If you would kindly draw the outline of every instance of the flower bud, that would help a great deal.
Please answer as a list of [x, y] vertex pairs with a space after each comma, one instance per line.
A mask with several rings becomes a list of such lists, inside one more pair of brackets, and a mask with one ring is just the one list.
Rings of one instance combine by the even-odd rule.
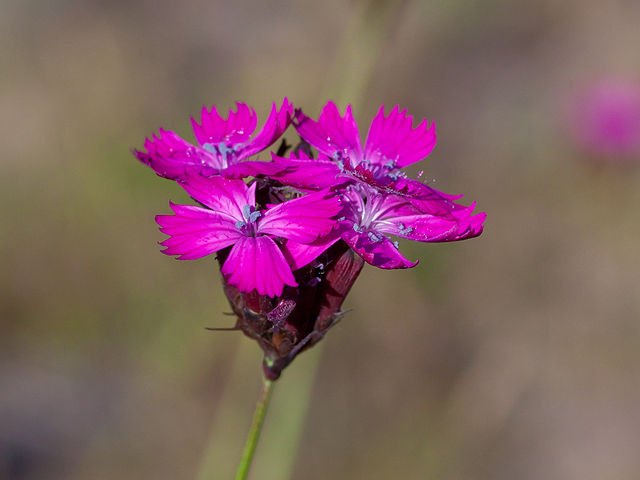
[[[308, 265], [294, 272], [298, 287], [286, 287], [281, 297], [267, 297], [256, 292], [242, 293], [235, 287], [226, 283], [223, 275], [224, 291], [237, 318], [236, 328], [243, 331], [245, 335], [257, 341], [264, 352], [263, 368], [266, 377], [272, 380], [278, 379], [282, 371], [301, 352], [315, 345], [340, 318], [344, 313], [340, 309], [344, 300], [362, 269], [364, 261], [343, 242], [339, 241]], [[218, 254], [218, 260], [222, 264], [228, 251]]]

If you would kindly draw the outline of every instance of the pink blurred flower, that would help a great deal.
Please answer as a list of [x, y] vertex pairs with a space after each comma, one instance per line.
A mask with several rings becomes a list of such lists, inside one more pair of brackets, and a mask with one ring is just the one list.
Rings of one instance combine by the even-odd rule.
[[571, 131], [576, 141], [583, 149], [597, 155], [622, 158], [640, 155], [640, 85], [622, 80], [607, 80], [584, 90], [578, 95], [571, 108]]

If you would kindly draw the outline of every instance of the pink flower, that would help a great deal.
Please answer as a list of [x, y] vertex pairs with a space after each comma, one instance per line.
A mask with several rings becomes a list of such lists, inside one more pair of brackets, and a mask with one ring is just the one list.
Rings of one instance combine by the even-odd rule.
[[264, 210], [257, 209], [255, 197], [256, 185], [255, 181], [249, 188], [242, 180], [227, 179], [220, 177], [207, 178], [191, 175], [182, 186], [194, 198], [206, 207], [170, 204], [175, 215], [157, 215], [156, 220], [161, 227], [161, 231], [171, 236], [160, 244], [166, 247], [164, 253], [168, 255], [178, 255], [178, 259], [196, 259], [232, 246], [221, 270], [228, 283], [243, 292], [257, 291], [260, 295], [272, 297], [281, 295], [285, 285], [297, 286], [291, 267], [298, 268], [302, 266], [299, 258], [291, 257], [287, 260], [281, 248], [283, 238], [301, 245], [314, 242], [320, 236], [328, 233], [336, 223], [333, 218], [340, 210], [339, 200], [321, 191], [281, 203]]
[[460, 197], [442, 193], [406, 176], [402, 168], [418, 161], [430, 153], [436, 142], [435, 127], [424, 120], [414, 129], [405, 109], [401, 113], [397, 105], [386, 117], [382, 106], [371, 124], [364, 148], [349, 105], [342, 117], [334, 103], [329, 102], [323, 109], [317, 122], [304, 115], [300, 110], [296, 112], [296, 127], [300, 135], [320, 152], [317, 160], [305, 154], [293, 155], [288, 158], [274, 156], [274, 162], [283, 168], [270, 176], [286, 184], [307, 191], [318, 190], [331, 187], [342, 197], [343, 209], [339, 224], [329, 237], [332, 242], [341, 238], [367, 262], [377, 267], [387, 269], [412, 267], [418, 263], [408, 260], [399, 253], [397, 244], [390, 236], [400, 237], [423, 242], [439, 242], [461, 240], [482, 234], [485, 213], [473, 215], [474, 206], [467, 207], [453, 202]]
[[571, 113], [571, 120], [572, 134], [579, 145], [586, 150], [599, 155], [618, 157], [640, 156], [640, 85], [621, 80], [606, 80], [583, 91], [574, 102]]
[[348, 186], [343, 194], [343, 208], [341, 220], [341, 238], [368, 263], [383, 269], [410, 268], [417, 265], [418, 261], [411, 262], [400, 253], [397, 241], [392, 240], [390, 236], [423, 242], [443, 242], [460, 240], [477, 236], [482, 232], [482, 223], [487, 215], [483, 214], [472, 216], [473, 206], [444, 215], [423, 212], [401, 196], [381, 192], [367, 185], [358, 184]]
[[274, 103], [270, 114], [263, 128], [251, 139], [257, 125], [256, 112], [244, 103], [237, 103], [236, 112], [230, 110], [227, 119], [221, 117], [215, 106], [202, 108], [200, 123], [190, 118], [198, 145], [193, 145], [183, 139], [174, 132], [162, 129], [150, 139], [146, 139], [144, 145], [145, 151], [133, 150], [134, 156], [143, 163], [149, 166], [160, 176], [182, 182], [188, 174], [200, 174], [208, 176], [219, 175], [237, 178], [253, 175], [272, 173], [274, 165], [266, 162], [245, 161], [250, 157], [255, 155], [273, 144], [287, 128], [291, 120], [292, 106], [285, 97], [279, 111]]

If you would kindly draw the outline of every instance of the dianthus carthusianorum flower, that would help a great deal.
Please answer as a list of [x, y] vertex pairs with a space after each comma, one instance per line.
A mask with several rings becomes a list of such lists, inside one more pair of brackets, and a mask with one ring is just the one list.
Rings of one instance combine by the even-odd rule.
[[133, 150], [136, 158], [153, 169], [159, 176], [175, 180], [183, 180], [187, 175], [197, 173], [208, 176], [219, 175], [237, 178], [270, 172], [269, 168], [273, 166], [266, 163], [246, 160], [267, 148], [277, 140], [287, 128], [291, 120], [292, 106], [285, 97], [279, 110], [273, 103], [270, 115], [262, 129], [251, 139], [257, 125], [257, 116], [254, 110], [243, 103], [237, 103], [237, 111], [229, 111], [228, 118], [224, 119], [218, 112], [216, 106], [202, 108], [200, 123], [195, 119], [191, 118], [194, 133], [197, 141], [197, 145], [191, 144], [172, 131], [161, 129], [143, 144], [146, 151]]
[[[158, 215], [156, 219], [163, 232], [171, 236], [161, 244], [165, 247], [164, 254], [177, 255], [179, 259], [196, 259], [232, 246], [221, 270], [230, 284], [247, 293], [256, 290], [258, 294], [272, 297], [281, 296], [284, 285], [297, 286], [289, 264], [280, 247], [280, 238], [303, 244], [312, 242], [330, 231], [335, 223], [333, 218], [341, 208], [337, 197], [320, 192], [289, 200], [266, 209], [257, 209], [255, 195], [257, 183], [247, 186], [244, 181], [218, 177], [208, 178], [194, 176], [186, 178], [183, 187], [194, 199], [202, 203], [205, 207], [170, 204], [175, 215]], [[291, 258], [291, 264], [301, 267], [299, 259]]]
[[356, 184], [346, 186], [343, 194], [344, 202], [343, 215], [340, 219], [341, 230], [340, 237], [368, 263], [383, 269], [407, 268], [415, 266], [418, 262], [413, 262], [405, 258], [399, 251], [399, 244], [389, 237], [398, 237], [421, 242], [439, 242], [459, 240], [480, 234], [483, 217], [475, 218], [470, 216], [470, 210], [454, 212], [449, 215], [438, 215], [425, 213], [401, 196], [382, 192], [365, 184]]

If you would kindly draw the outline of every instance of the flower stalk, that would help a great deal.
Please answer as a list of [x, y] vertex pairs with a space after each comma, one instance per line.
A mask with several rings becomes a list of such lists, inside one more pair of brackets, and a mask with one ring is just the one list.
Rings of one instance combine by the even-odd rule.
[[245, 480], [248, 474], [262, 428], [272, 392], [273, 381], [263, 376], [263, 381], [262, 386], [255, 410], [252, 422], [235, 478], [235, 480]]

